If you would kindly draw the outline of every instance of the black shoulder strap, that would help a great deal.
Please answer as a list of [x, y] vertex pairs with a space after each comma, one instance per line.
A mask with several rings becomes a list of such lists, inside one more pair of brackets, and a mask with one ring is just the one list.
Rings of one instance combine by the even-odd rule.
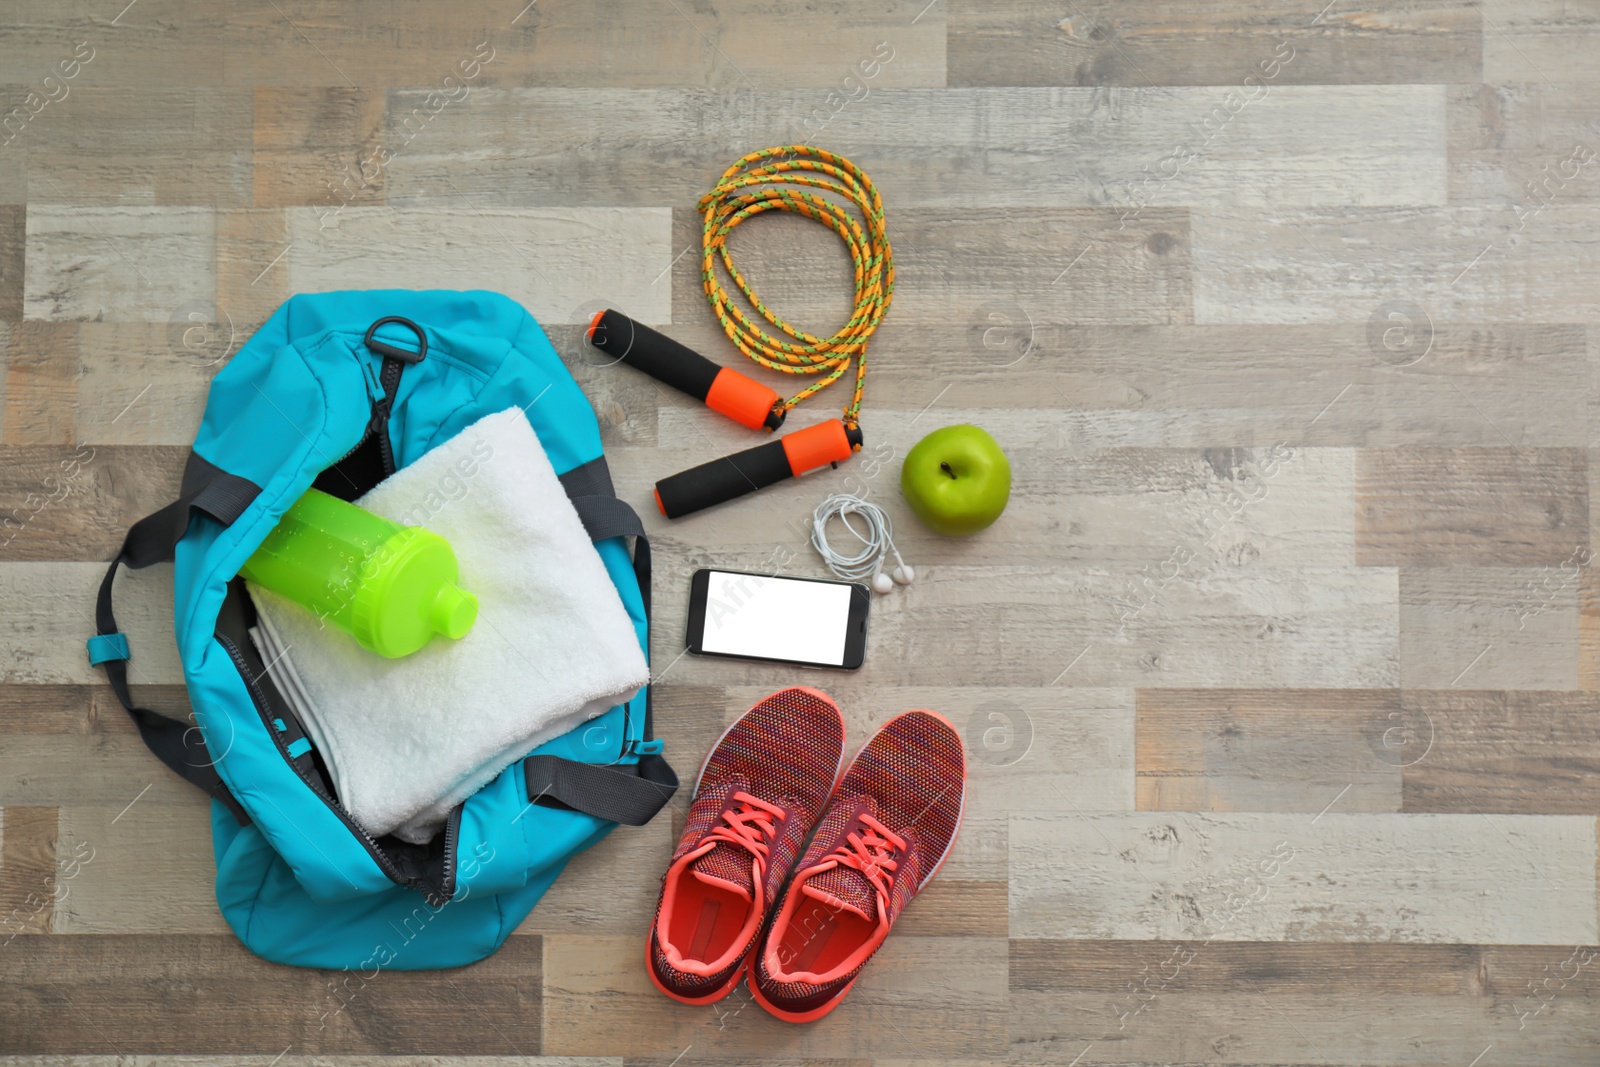
[[[528, 757], [524, 762], [528, 796], [538, 802], [567, 807], [626, 825], [645, 825], [672, 799], [680, 780], [653, 740], [652, 694], [647, 686], [642, 734], [645, 743], [634, 766], [591, 764], [545, 755]], [[639, 517], [630, 505], [615, 496], [606, 460], [602, 456], [559, 477], [592, 541], [596, 542], [619, 536], [635, 537], [633, 564], [648, 622], [651, 612], [652, 561], [649, 542]]]
[[137, 569], [173, 559], [175, 547], [187, 529], [196, 510], [227, 526], [237, 519], [261, 491], [259, 485], [229, 474], [192, 451], [186, 464], [180, 496], [175, 502], [132, 525], [100, 586], [96, 608], [97, 636], [89, 641], [91, 663], [102, 666], [113, 691], [134, 722], [149, 750], [173, 771], [227, 805], [242, 824], [250, 819], [220, 778], [198, 727], [133, 705], [127, 679], [128, 648], [125, 636], [118, 631], [112, 604], [112, 588], [119, 565]]
[[[96, 610], [97, 636], [89, 641], [91, 662], [104, 667], [111, 687], [134, 721], [148, 748], [170, 769], [227, 805], [242, 824], [249, 818], [218, 775], [199, 730], [189, 724], [133, 705], [127, 679], [128, 642], [118, 630], [112, 607], [112, 586], [119, 565], [137, 569], [171, 559], [196, 510], [227, 526], [237, 519], [261, 491], [253, 482], [231, 475], [192, 452], [186, 466], [180, 499], [132, 526], [100, 587]], [[652, 737], [652, 700], [646, 689], [642, 747], [636, 764], [596, 765], [550, 756], [534, 756], [524, 760], [529, 796], [540, 802], [587, 812], [603, 819], [629, 825], [644, 825], [670, 801], [680, 783]], [[615, 497], [604, 457], [578, 467], [561, 479], [592, 541], [632, 535], [636, 540], [633, 562], [648, 620], [651, 606], [651, 555], [641, 521], [629, 505]]]

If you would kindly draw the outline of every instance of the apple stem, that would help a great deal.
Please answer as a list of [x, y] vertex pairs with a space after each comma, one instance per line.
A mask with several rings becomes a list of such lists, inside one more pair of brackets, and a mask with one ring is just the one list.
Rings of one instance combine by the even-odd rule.
[[957, 478], [955, 474], [948, 462], [941, 462], [940, 468], [953, 479]]

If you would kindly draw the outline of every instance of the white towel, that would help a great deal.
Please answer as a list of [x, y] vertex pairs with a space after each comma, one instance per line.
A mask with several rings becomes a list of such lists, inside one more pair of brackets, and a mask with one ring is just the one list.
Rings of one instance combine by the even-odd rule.
[[449, 539], [460, 563], [460, 586], [479, 597], [479, 618], [459, 642], [436, 635], [422, 650], [397, 660], [380, 657], [308, 610], [251, 583], [261, 625], [253, 632], [274, 683], [292, 704], [325, 762], [343, 806], [368, 832], [423, 843], [440, 830], [450, 810], [542, 743], [634, 696], [649, 676], [646, 661], [620, 597], [523, 412], [513, 408], [484, 418], [379, 485], [356, 503], [370, 511], [407, 525], [423, 525]]

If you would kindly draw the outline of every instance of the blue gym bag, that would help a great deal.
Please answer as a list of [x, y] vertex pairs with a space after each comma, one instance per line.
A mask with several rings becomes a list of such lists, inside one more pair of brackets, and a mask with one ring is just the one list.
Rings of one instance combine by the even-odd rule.
[[[534, 319], [514, 301], [490, 292], [372, 291], [300, 295], [284, 303], [214, 379], [177, 501], [133, 525], [100, 588], [90, 662], [101, 665], [151, 751], [173, 770], [211, 795], [217, 900], [228, 924], [249, 949], [270, 960], [307, 967], [423, 969], [463, 965], [493, 953], [545, 893], [571, 856], [597, 842], [619, 823], [643, 825], [669, 801], [679, 782], [652, 736], [649, 691], [538, 748], [453, 811], [444, 830], [426, 847], [368, 835], [342, 808], [316, 749], [272, 683], [247, 633], [256, 613], [237, 571], [292, 504], [311, 486], [352, 500], [481, 418], [512, 406], [523, 409], [603, 560], [648, 655], [650, 554], [639, 518], [613, 491], [592, 409]], [[112, 615], [111, 588], [119, 564], [139, 569], [168, 559], [174, 563], [176, 637], [193, 711], [193, 724], [133, 706], [127, 682], [128, 643]]]

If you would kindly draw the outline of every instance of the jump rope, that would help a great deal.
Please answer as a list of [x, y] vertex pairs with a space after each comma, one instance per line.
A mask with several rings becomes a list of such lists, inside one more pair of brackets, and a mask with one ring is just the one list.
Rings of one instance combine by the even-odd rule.
[[[655, 497], [664, 516], [677, 518], [848, 458], [863, 446], [859, 418], [865, 381], [867, 343], [890, 307], [895, 275], [881, 198], [869, 177], [845, 157], [812, 146], [793, 145], [757, 150], [733, 163], [696, 205], [702, 216], [702, 281], [707, 300], [727, 336], [745, 356], [764, 367], [790, 375], [818, 377], [789, 398], [734, 369], [718, 365], [693, 350], [611, 309], [596, 314], [585, 335], [594, 347], [705, 403], [708, 407], [752, 429], [777, 430], [794, 407], [841, 379], [855, 360], [854, 388], [842, 416], [657, 481]], [[850, 319], [831, 337], [823, 338], [796, 327], [767, 307], [734, 262], [727, 238], [741, 222], [770, 210], [792, 211], [830, 227], [844, 241], [853, 263], [855, 296]], [[759, 319], [737, 303], [722, 280], [724, 272]]]

